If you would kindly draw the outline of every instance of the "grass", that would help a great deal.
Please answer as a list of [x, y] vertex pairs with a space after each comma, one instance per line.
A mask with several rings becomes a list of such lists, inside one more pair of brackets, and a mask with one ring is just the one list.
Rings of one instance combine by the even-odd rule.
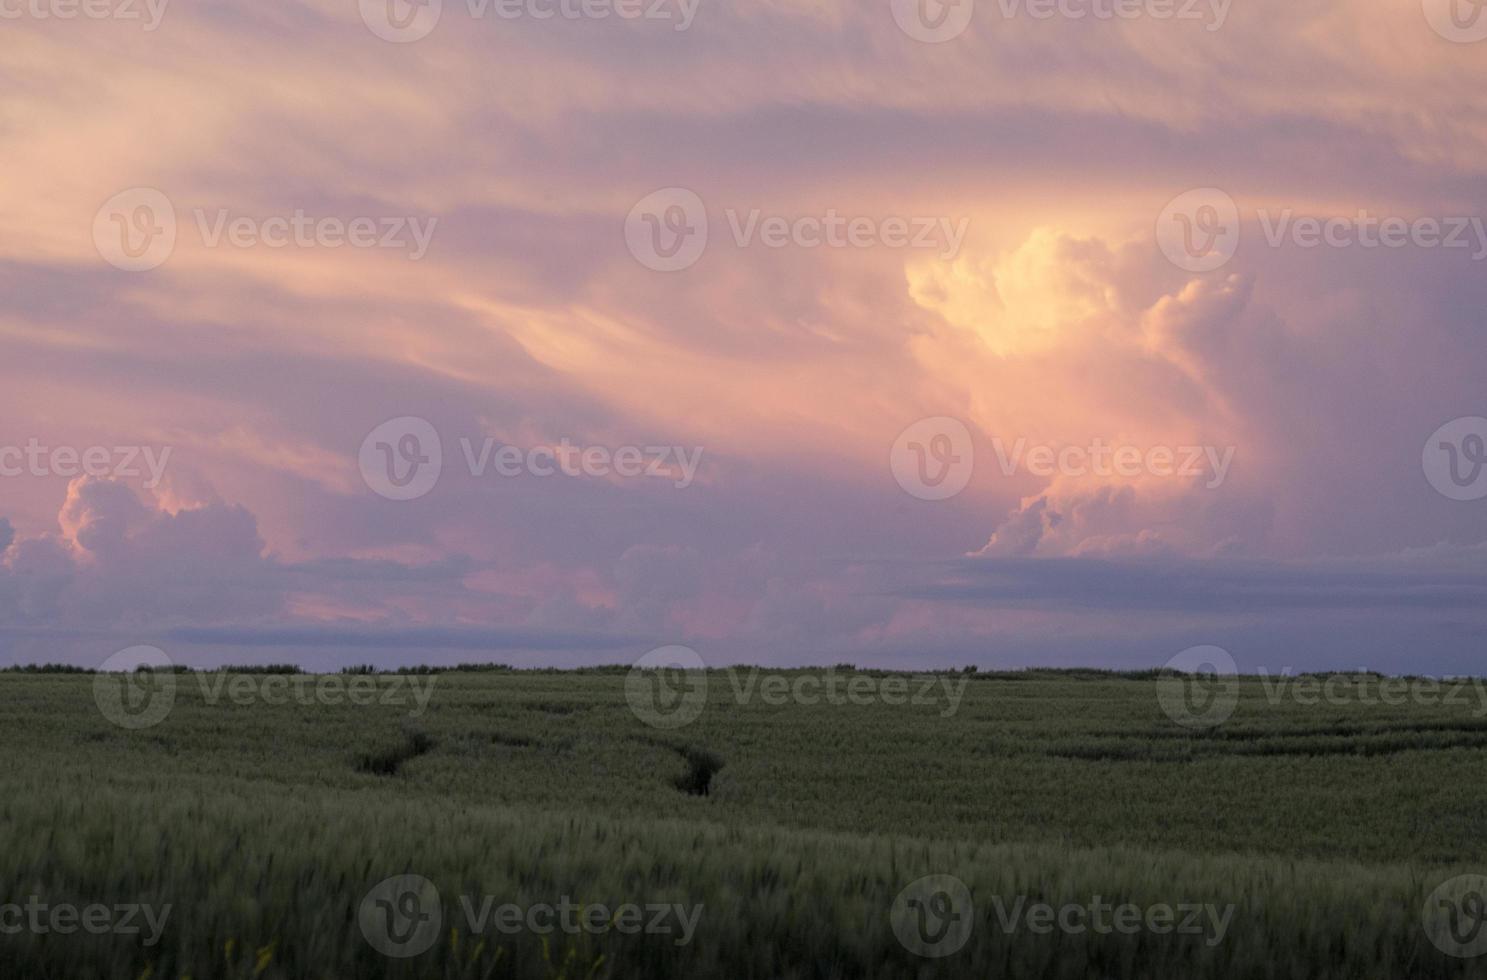
[[[1183, 730], [1160, 710], [1156, 674], [967, 674], [964, 700], [948, 715], [946, 703], [737, 703], [729, 678], [712, 674], [702, 716], [677, 731], [648, 728], [627, 707], [624, 671], [530, 672], [440, 672], [424, 712], [413, 703], [237, 703], [182, 674], [173, 711], [160, 725], [132, 732], [110, 724], [93, 703], [91, 676], [13, 672], [0, 677], [7, 765], [0, 772], [0, 902], [171, 904], [160, 943], [116, 935], [0, 934], [0, 958], [18, 978], [167, 978], [762, 977], [1464, 977], [1484, 975], [1482, 963], [1442, 955], [1421, 928], [1426, 898], [1441, 881], [1487, 864], [1487, 726], [1478, 703], [1301, 705], [1247, 678], [1232, 720], [1210, 731]], [[459, 897], [519, 903], [702, 906], [694, 938], [680, 946], [672, 933], [469, 933]], [[1235, 906], [1222, 943], [1198, 935], [1004, 930], [996, 903], [1089, 903], [1095, 895], [1110, 903]], [[889, 909], [908, 883], [933, 873], [958, 876], [975, 900], [974, 927], [964, 949], [942, 960], [917, 958], [895, 938]], [[444, 926], [432, 948], [407, 960], [384, 957], [365, 940], [357, 917], [363, 896], [381, 880], [416, 873], [438, 888]], [[360, 674], [385, 696], [399, 678]]]

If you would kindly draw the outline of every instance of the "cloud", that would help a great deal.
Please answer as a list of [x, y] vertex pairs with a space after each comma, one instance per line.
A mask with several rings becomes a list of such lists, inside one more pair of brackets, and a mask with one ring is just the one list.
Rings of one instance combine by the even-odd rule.
[[950, 564], [936, 582], [901, 593], [914, 598], [975, 603], [986, 606], [1035, 606], [1111, 610], [1136, 614], [1157, 610], [1190, 614], [1245, 613], [1258, 616], [1343, 610], [1362, 611], [1402, 610], [1454, 616], [1487, 626], [1487, 554], [1480, 547], [1459, 552], [1474, 567], [1451, 569], [1423, 567], [1400, 556], [1376, 556], [1348, 561], [1281, 562], [1253, 560], [1179, 561], [1136, 558], [1076, 558], [1042, 559], [980, 557]]
[[[1482, 265], [1459, 253], [1268, 247], [1255, 211], [1478, 214], [1487, 122], [1469, 78], [1481, 51], [1436, 37], [1411, 3], [1236, 3], [1222, 30], [1153, 20], [1074, 24], [1005, 17], [988, 1], [956, 44], [925, 46], [903, 35], [884, 4], [823, 0], [705, 3], [688, 31], [648, 23], [475, 20], [457, 3], [425, 42], [386, 45], [340, 0], [172, 6], [160, 31], [26, 19], [8, 24], [0, 61], [8, 179], [0, 190], [0, 413], [50, 446], [172, 446], [165, 485], [7, 476], [0, 536], [0, 623], [15, 655], [50, 656], [49, 641], [91, 657], [116, 639], [153, 635], [221, 657], [240, 647], [342, 657], [363, 640], [389, 659], [483, 643], [607, 655], [588, 636], [695, 642], [720, 659], [987, 658], [1157, 662], [1185, 630], [1300, 648], [1388, 652], [1430, 608], [1470, 634], [1459, 571], [1485, 533], [1480, 510], [1435, 495], [1419, 471], [1423, 440], [1449, 418], [1483, 414]], [[684, 492], [659, 481], [477, 478], [462, 469], [461, 438], [518, 443], [704, 446], [703, 478]], [[389, 249], [208, 247], [196, 219], [225, 209], [234, 216], [413, 216], [440, 221], [428, 255], [416, 263]], [[729, 235], [728, 212], [795, 218], [827, 214], [969, 221], [963, 250], [744, 248]], [[1153, 243], [1155, 218], [1176, 193], [1211, 183], [1233, 194], [1245, 218], [1238, 254], [1224, 269], [1196, 277], [1170, 265]], [[367, 431], [405, 414], [427, 418], [444, 437], [445, 473], [427, 499], [387, 502], [362, 485], [355, 454]], [[931, 506], [901, 493], [885, 460], [896, 436], [921, 418], [961, 418], [975, 438], [976, 473], [963, 495]], [[695, 268], [653, 275], [625, 251], [624, 216], [646, 193], [678, 184], [706, 200], [713, 236]], [[154, 273], [126, 274], [103, 263], [90, 231], [100, 203], [135, 184], [165, 191], [180, 223], [175, 254]], [[1094, 445], [1235, 449], [1226, 480], [1006, 468], [1015, 447], [1086, 448]], [[1003, 577], [959, 600], [897, 591], [889, 566], [922, 571], [971, 555]], [[1363, 586], [1326, 563], [1375, 563], [1394, 585]], [[1120, 622], [1101, 593], [1180, 625]], [[1446, 657], [1461, 639], [1431, 632]]]
[[304, 649], [333, 648], [353, 655], [364, 650], [382, 652], [391, 650], [405, 655], [412, 651], [601, 652], [634, 648], [645, 641], [632, 636], [571, 631], [476, 628], [354, 628], [328, 626], [324, 627], [180, 627], [167, 632], [167, 638], [188, 644], [240, 648], [281, 648]]
[[274, 585], [274, 563], [263, 556], [254, 518], [243, 508], [219, 504], [170, 512], [147, 505], [123, 482], [84, 476], [71, 482], [58, 517], [59, 532], [17, 541], [7, 550], [0, 575], [12, 602], [0, 605], [0, 623], [34, 622], [38, 617], [39, 596], [46, 595], [45, 614], [70, 625], [160, 624], [229, 615], [263, 615], [283, 606], [283, 589]]

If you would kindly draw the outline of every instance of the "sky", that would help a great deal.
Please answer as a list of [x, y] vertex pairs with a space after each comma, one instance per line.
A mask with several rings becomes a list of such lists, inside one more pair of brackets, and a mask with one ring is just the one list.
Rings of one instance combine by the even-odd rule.
[[1481, 673], [1487, 624], [1487, 8], [1469, 0], [464, 0], [0, 0], [0, 662], [92, 664], [144, 643], [188, 664], [627, 663], [662, 645], [689, 645], [709, 664], [1159, 667], [1192, 646], [1221, 646], [1242, 669]]

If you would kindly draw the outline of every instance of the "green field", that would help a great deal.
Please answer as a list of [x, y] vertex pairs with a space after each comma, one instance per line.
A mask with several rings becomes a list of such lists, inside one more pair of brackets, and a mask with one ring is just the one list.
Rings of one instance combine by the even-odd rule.
[[[123, 728], [101, 710], [94, 685], [124, 685], [116, 675], [0, 673], [6, 765], [0, 771], [0, 905], [171, 907], [155, 934], [0, 928], [0, 976], [26, 978], [115, 978], [852, 977], [1487, 977], [1487, 958], [1446, 955], [1426, 932], [1432, 892], [1446, 880], [1487, 870], [1487, 712], [1474, 689], [1388, 705], [1342, 684], [1318, 704], [1246, 677], [1232, 717], [1213, 728], [1182, 728], [1162, 709], [1156, 675], [1045, 672], [905, 678], [906, 699], [879, 673], [830, 675], [874, 694], [805, 704], [780, 692], [804, 679], [819, 692], [825, 673], [792, 671], [777, 681], [712, 671], [698, 718], [673, 729], [645, 724], [630, 707], [625, 670], [270, 679], [269, 675], [175, 674], [170, 713], [149, 727]], [[427, 878], [428, 948], [408, 957], [383, 955], [368, 938], [364, 899], [378, 883], [402, 874]], [[959, 949], [938, 959], [919, 955], [898, 938], [895, 898], [929, 875], [954, 876], [973, 903], [946, 905], [937, 885], [911, 914], [926, 942], [963, 929]], [[558, 907], [577, 927], [469, 917], [497, 905]], [[1121, 927], [1094, 929], [1090, 908], [1134, 908]], [[1041, 927], [1029, 910], [1044, 904], [1069, 912], [1071, 927]], [[377, 691], [374, 704], [355, 703], [345, 684]]]

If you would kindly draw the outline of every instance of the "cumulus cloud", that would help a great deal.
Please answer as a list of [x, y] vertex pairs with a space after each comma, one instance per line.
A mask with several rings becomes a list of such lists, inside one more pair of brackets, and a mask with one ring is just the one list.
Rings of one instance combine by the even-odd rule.
[[5, 554], [4, 575], [12, 601], [0, 609], [0, 619], [14, 624], [54, 616], [68, 625], [111, 626], [148, 623], [153, 629], [168, 623], [273, 613], [283, 605], [283, 586], [273, 584], [273, 562], [265, 557], [254, 519], [243, 508], [218, 504], [176, 511], [163, 510], [143, 500], [122, 482], [83, 476], [71, 482], [57, 519], [58, 531], [15, 542]]

